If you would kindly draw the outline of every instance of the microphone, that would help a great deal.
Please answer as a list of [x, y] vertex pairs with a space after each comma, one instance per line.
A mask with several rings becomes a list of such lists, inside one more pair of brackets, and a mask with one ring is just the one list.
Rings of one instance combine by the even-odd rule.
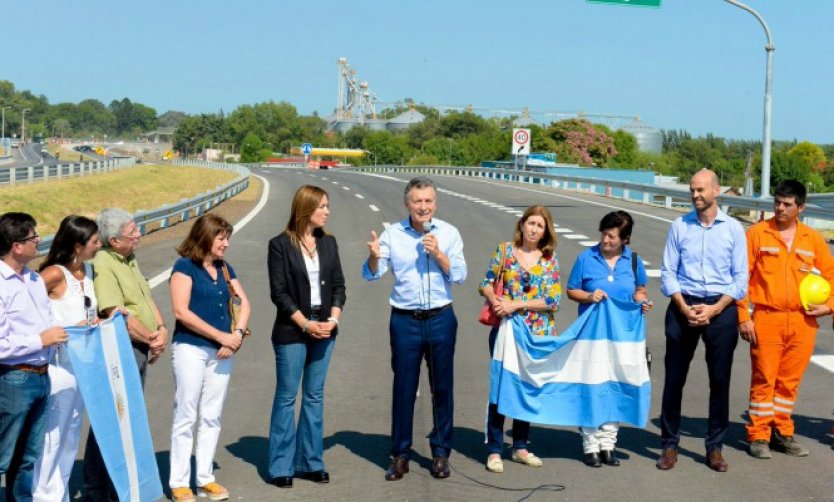
[[[423, 233], [424, 237], [430, 233], [432, 224], [431, 219], [424, 224], [423, 229]], [[429, 256], [429, 253], [427, 249], [426, 249], [424, 244], [424, 253]]]

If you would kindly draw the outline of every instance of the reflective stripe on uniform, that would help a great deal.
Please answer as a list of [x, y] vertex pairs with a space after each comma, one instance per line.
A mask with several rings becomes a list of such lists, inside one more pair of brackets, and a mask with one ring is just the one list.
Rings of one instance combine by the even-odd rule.
[[751, 409], [747, 412], [752, 415], [763, 416], [773, 416], [774, 412], [770, 410], [766, 411], [759, 410], [755, 409]]

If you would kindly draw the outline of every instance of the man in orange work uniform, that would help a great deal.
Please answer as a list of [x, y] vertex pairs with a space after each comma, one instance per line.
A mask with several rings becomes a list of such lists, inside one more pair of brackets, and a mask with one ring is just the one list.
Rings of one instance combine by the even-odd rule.
[[[748, 296], [737, 303], [741, 337], [750, 343], [752, 370], [747, 430], [750, 456], [760, 459], [771, 458], [770, 446], [789, 455], [800, 457], [807, 456], [810, 452], [794, 439], [794, 424], [791, 417], [798, 393], [799, 385], [813, 352], [818, 325], [817, 318], [833, 313], [834, 299], [830, 297], [823, 305], [809, 305], [806, 311], [800, 302], [799, 282], [815, 268], [834, 286], [834, 259], [822, 235], [797, 219], [805, 207], [806, 189], [799, 181], [787, 180], [776, 187], [774, 198], [774, 217], [751, 226], [747, 233], [748, 258], [750, 273]], [[749, 302], [755, 307], [751, 318], [748, 307]]]

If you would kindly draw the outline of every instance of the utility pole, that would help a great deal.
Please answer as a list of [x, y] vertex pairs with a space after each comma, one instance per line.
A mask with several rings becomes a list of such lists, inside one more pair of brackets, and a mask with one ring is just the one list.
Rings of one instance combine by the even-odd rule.
[[32, 110], [30, 109], [23, 109], [22, 112], [21, 134], [21, 139], [20, 141], [21, 145], [25, 145], [25, 114], [26, 112]]
[[766, 74], [764, 108], [763, 138], [762, 153], [761, 180], [761, 199], [770, 197], [771, 141], [771, 114], [772, 102], [771, 97], [773, 53], [775, 48], [768, 25], [759, 13], [750, 7], [735, 0], [724, 0], [729, 3], [749, 12], [759, 21], [763, 28], [767, 39], [767, 43], [765, 47], [766, 53]]

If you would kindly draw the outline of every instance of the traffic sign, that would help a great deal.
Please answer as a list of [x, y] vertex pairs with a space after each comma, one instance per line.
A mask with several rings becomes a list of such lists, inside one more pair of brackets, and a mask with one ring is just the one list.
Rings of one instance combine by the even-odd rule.
[[313, 148], [312, 144], [308, 143], [303, 143], [305, 144], [302, 144], [301, 148], [303, 155], [309, 155], [313, 152]]
[[596, 3], [607, 4], [620, 5], [633, 6], [648, 7], [659, 8], [661, 5], [661, 0], [586, 0], [587, 3]]
[[529, 155], [531, 152], [531, 129], [526, 129], [515, 128], [513, 130], [512, 145], [512, 149], [511, 153], [514, 155]]

